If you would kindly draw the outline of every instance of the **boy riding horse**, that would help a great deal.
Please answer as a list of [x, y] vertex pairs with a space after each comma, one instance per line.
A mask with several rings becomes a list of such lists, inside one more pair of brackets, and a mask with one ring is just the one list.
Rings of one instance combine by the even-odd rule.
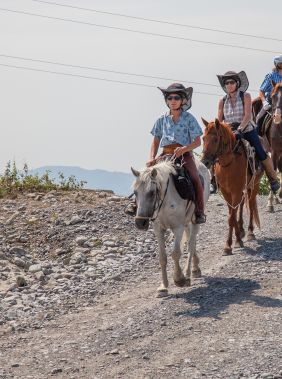
[[[206, 219], [204, 211], [203, 188], [193, 156], [192, 151], [201, 145], [201, 141], [200, 137], [203, 133], [201, 128], [194, 116], [187, 111], [191, 106], [191, 100], [193, 91], [192, 87], [185, 88], [182, 84], [174, 83], [165, 89], [158, 87], [162, 92], [169, 111], [160, 117], [156, 122], [151, 132], [154, 138], [151, 145], [150, 154], [150, 159], [146, 164], [148, 167], [154, 165], [158, 159], [165, 155], [173, 155], [177, 158], [180, 158], [194, 185], [195, 191], [195, 224], [205, 223]], [[136, 209], [135, 203], [131, 203], [126, 210], [126, 214], [135, 215]], [[159, 147], [163, 148], [161, 155], [156, 160], [156, 157]]]

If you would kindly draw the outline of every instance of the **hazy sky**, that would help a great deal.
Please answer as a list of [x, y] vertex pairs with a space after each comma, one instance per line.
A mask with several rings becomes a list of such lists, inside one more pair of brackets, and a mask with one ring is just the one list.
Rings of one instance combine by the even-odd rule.
[[[282, 51], [282, 42], [250, 38], [102, 14], [40, 3], [29, 0], [0, 0], [0, 8], [10, 9], [86, 22], [213, 42], [244, 46], [277, 52], [260, 52], [127, 32], [13, 13], [0, 10], [0, 55], [10, 55], [124, 72], [162, 77], [167, 79], [152, 79], [24, 61], [0, 56], [0, 64], [5, 64], [145, 84], [149, 86], [167, 86], [177, 79], [189, 87], [191, 81], [218, 84], [216, 74], [229, 70], [246, 71], [250, 81], [250, 89], [257, 90], [264, 76], [273, 67], [273, 57]], [[20, 168], [26, 161], [31, 168], [46, 165], [73, 165], [91, 169], [97, 168], [128, 172], [131, 165], [137, 168], [142, 167], [148, 158], [151, 139], [150, 131], [157, 117], [167, 110], [159, 90], [154, 88], [72, 77], [5, 67], [0, 65], [0, 120], [1, 126], [0, 155], [0, 171], [9, 159], [15, 159]], [[265, 36], [282, 39], [281, 26], [282, 2], [278, 0], [266, 1], [180, 0], [173, 1], [161, 0], [49, 0], [54, 2], [103, 11], [241, 33]], [[192, 112], [199, 121], [201, 116], [209, 120], [215, 117], [219, 97], [195, 93], [204, 92], [222, 95], [222, 90], [216, 87], [193, 84], [194, 90]], [[257, 96], [257, 92], [251, 92], [252, 96]]]

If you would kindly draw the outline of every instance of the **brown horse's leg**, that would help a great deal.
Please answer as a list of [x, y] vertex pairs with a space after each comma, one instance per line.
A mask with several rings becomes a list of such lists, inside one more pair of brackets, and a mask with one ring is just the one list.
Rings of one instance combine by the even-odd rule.
[[[234, 213], [234, 226], [236, 239], [234, 247], [236, 248], [240, 248], [244, 246], [241, 235], [242, 232], [240, 226], [239, 222], [237, 220], [237, 214], [238, 208], [236, 208], [233, 213]], [[241, 214], [241, 206], [243, 203], [243, 201], [241, 205], [240, 203], [239, 210]], [[239, 221], [241, 216], [243, 215], [239, 214]]]
[[241, 239], [245, 237], [245, 232], [243, 224], [244, 223], [243, 219], [243, 215], [244, 201], [242, 201], [241, 205], [240, 203], [239, 214], [239, 218], [238, 222], [240, 233], [240, 235]]
[[234, 224], [234, 220], [233, 209], [228, 205], [229, 212], [229, 216], [228, 221], [229, 227], [227, 240], [225, 244], [223, 255], [231, 255], [232, 253], [232, 237]]
[[249, 195], [249, 222], [248, 228], [247, 239], [249, 241], [255, 240], [255, 236], [253, 232], [254, 228], [254, 220], [257, 225], [260, 229], [260, 222], [259, 217], [256, 200], [256, 196], [259, 190], [259, 177], [258, 180], [253, 190]]

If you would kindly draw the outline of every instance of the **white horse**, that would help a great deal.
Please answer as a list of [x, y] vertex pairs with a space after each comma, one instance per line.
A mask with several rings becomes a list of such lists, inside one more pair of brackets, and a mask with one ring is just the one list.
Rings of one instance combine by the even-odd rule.
[[[135, 219], [135, 224], [138, 229], [147, 230], [149, 226], [149, 220], [153, 222], [154, 231], [158, 241], [159, 253], [159, 261], [161, 269], [162, 279], [160, 287], [158, 289], [158, 296], [165, 296], [168, 292], [167, 259], [165, 241], [165, 234], [166, 230], [171, 230], [174, 236], [174, 242], [172, 256], [174, 263], [174, 269], [173, 278], [176, 285], [181, 287], [190, 285], [191, 269], [191, 262], [193, 261], [192, 277], [201, 277], [201, 272], [199, 265], [199, 260], [196, 250], [196, 237], [199, 230], [199, 225], [192, 223], [194, 219], [194, 211], [195, 207], [193, 202], [182, 199], [176, 190], [171, 173], [175, 175], [175, 170], [172, 163], [168, 161], [164, 161], [159, 163], [153, 167], [147, 168], [140, 172], [132, 168], [131, 169], [136, 178], [133, 186], [137, 204], [137, 211]], [[208, 199], [210, 190], [210, 174], [207, 168], [201, 163], [196, 161], [198, 170], [204, 181], [204, 201], [206, 205]], [[187, 241], [188, 250], [188, 257], [184, 275], [179, 262], [184, 244]]]

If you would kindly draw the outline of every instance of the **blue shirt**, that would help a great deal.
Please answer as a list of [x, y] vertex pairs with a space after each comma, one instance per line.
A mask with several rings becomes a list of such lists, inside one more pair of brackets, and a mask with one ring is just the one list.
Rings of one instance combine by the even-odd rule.
[[265, 76], [265, 78], [260, 88], [261, 91], [264, 92], [266, 98], [270, 103], [271, 99], [271, 95], [273, 87], [272, 84], [272, 80], [276, 83], [281, 83], [282, 81], [282, 76], [277, 72], [273, 71]]
[[193, 115], [186, 111], [183, 111], [180, 116], [176, 123], [173, 122], [170, 113], [168, 112], [160, 117], [156, 122], [151, 132], [152, 135], [160, 140], [160, 146], [162, 147], [176, 143], [185, 146], [191, 144], [195, 139], [203, 134], [202, 130], [199, 124]]

